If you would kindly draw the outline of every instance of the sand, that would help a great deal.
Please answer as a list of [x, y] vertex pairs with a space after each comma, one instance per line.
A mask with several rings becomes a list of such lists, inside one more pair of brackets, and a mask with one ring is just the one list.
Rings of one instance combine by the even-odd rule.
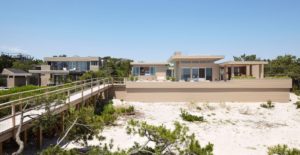
[[[127, 117], [122, 117], [118, 119], [115, 126], [106, 127], [101, 134], [106, 137], [105, 141], [100, 142], [96, 139], [88, 141], [88, 145], [100, 145], [100, 143], [109, 142], [112, 138], [114, 145], [114, 151], [118, 148], [125, 149], [131, 147], [135, 141], [143, 143], [146, 139], [126, 134], [126, 123], [131, 118], [138, 120], [145, 121], [150, 124], [157, 125], [163, 124], [169, 128], [173, 128], [174, 121], [179, 121], [189, 127], [191, 133], [195, 133], [196, 137], [203, 146], [209, 142], [214, 144], [214, 154], [219, 155], [265, 155], [267, 151], [267, 147], [279, 144], [286, 144], [291, 147], [300, 148], [300, 109], [296, 109], [295, 102], [300, 99], [295, 95], [291, 94], [291, 101], [287, 103], [274, 103], [275, 108], [271, 109], [260, 108], [262, 102], [248, 103], [229, 102], [223, 103], [196, 103], [160, 102], [151, 103], [133, 102], [124, 102], [117, 100], [113, 101], [115, 106], [124, 106], [133, 105], [137, 112], [136, 116]], [[192, 114], [204, 116], [206, 122], [202, 123], [187, 122], [180, 119], [180, 109], [185, 109]], [[68, 149], [76, 147], [78, 148], [83, 147], [76, 143], [71, 142], [63, 147]], [[195, 107], [201, 107], [200, 111]]]

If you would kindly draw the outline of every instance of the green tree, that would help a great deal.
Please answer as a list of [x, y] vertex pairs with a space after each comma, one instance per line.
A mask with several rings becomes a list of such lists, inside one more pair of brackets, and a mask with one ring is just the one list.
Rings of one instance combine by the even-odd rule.
[[294, 90], [298, 90], [300, 87], [300, 58], [295, 57], [297, 56], [289, 55], [282, 55], [284, 56], [279, 56], [272, 60], [268, 60], [269, 64], [265, 65], [265, 75], [268, 76], [287, 76], [292, 78], [293, 80], [293, 88]]
[[[173, 154], [190, 155], [194, 154], [195, 155], [213, 155], [213, 144], [209, 144], [204, 147], [200, 146], [199, 142], [195, 138], [194, 134], [188, 136], [188, 127], [182, 125], [178, 122], [174, 123], [175, 128], [172, 130], [168, 129], [163, 125], [158, 126], [150, 125], [145, 122], [141, 122], [133, 120], [128, 121], [127, 134], [133, 134], [133, 135], [137, 134], [142, 137], [145, 137], [147, 140], [145, 144], [141, 145], [137, 143], [129, 150], [130, 154], [159, 154], [166, 155]], [[148, 143], [154, 143], [154, 146], [149, 146]]]
[[260, 60], [260, 58], [256, 58], [258, 57], [254, 54], [250, 55], [243, 54], [243, 55], [236, 57], [237, 56], [233, 56], [235, 62], [236, 61], [255, 61]]
[[2, 72], [4, 68], [11, 68], [13, 66], [13, 62], [16, 60], [11, 57], [7, 55], [3, 54], [1, 54], [0, 59], [0, 72]]

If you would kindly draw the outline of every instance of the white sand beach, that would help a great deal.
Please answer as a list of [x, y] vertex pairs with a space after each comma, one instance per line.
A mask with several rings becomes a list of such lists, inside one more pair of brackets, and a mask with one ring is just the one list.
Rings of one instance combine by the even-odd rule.
[[[260, 108], [262, 102], [250, 103], [227, 102], [225, 103], [182, 103], [174, 102], [164, 103], [166, 102], [159, 103], [125, 102], [127, 101], [114, 100], [114, 106], [133, 105], [138, 113], [134, 116], [128, 116], [119, 118], [116, 123], [116, 126], [106, 127], [101, 134], [106, 137], [106, 143], [113, 139], [114, 149], [120, 148], [125, 149], [131, 147], [135, 141], [143, 143], [145, 139], [139, 137], [126, 134], [126, 123], [131, 118], [142, 121], [146, 121], [150, 124], [157, 125], [164, 124], [167, 128], [172, 128], [174, 121], [179, 121], [189, 127], [191, 133], [195, 133], [198, 140], [203, 146], [209, 142], [214, 144], [214, 154], [219, 155], [265, 155], [267, 151], [267, 147], [279, 144], [286, 144], [291, 147], [300, 148], [300, 109], [296, 109], [295, 102], [300, 99], [295, 95], [291, 94], [291, 101], [287, 103], [274, 103], [275, 108], [271, 109]], [[189, 112], [196, 115], [203, 116], [206, 122], [201, 123], [189, 122], [183, 121], [180, 117], [180, 109], [185, 109]], [[65, 146], [68, 149], [81, 146], [78, 144], [71, 142]], [[88, 141], [88, 145], [98, 145], [101, 143], [95, 139]], [[200, 111], [195, 107], [201, 107]]]

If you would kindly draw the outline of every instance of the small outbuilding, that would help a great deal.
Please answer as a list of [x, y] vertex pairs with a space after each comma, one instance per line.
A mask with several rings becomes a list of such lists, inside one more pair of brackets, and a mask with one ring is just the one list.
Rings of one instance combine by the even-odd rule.
[[7, 81], [6, 83], [6, 87], [11, 88], [20, 86], [24, 86], [29, 84], [29, 79], [31, 75], [31, 74], [27, 72], [20, 69], [10, 68], [4, 68], [1, 74], [2, 76], [6, 77]]

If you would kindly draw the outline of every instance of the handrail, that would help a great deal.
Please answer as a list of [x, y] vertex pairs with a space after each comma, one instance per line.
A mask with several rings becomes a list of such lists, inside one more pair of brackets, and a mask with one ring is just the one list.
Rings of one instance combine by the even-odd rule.
[[[72, 87], [63, 88], [47, 92], [39, 94], [32, 96], [22, 98], [10, 101], [0, 104], [0, 108], [4, 106], [9, 105], [15, 102], [20, 102], [32, 99], [32, 98], [39, 97], [45, 95], [49, 95], [53, 93], [61, 91], [66, 90], [73, 88], [75, 88], [79, 86], [83, 86], [90, 85], [90, 82], [85, 82], [79, 85], [71, 86]], [[92, 81], [94, 82], [103, 81], [106, 79], [100, 79], [96, 81]], [[15, 105], [17, 105], [22, 103], [18, 103]], [[84, 81], [86, 81], [85, 79]]]
[[[93, 78], [93, 79], [84, 80], [80, 81], [76, 81], [76, 83], [81, 83], [81, 84], [68, 87], [65, 88], [63, 87], [59, 89], [54, 90], [42, 93], [31, 96], [21, 98], [13, 100], [6, 102], [0, 104], [0, 109], [1, 109], [6, 106], [10, 105], [15, 102], [19, 102], [15, 104], [16, 105], [22, 104], [20, 102], [21, 102], [32, 99], [36, 97], [40, 97], [40, 96], [53, 94], [53, 93], [62, 91], [67, 90], [69, 90], [80, 87], [92, 84], [99, 82], [105, 82], [106, 79], [107, 83], [106, 84], [110, 82], [113, 84], [112, 82], [114, 82], [118, 81], [117, 83], [124, 83], [124, 78], [120, 78], [118, 79], [123, 79], [122, 82], [118, 82], [120, 81], [119, 80], [115, 80], [111, 81], [110, 78], [105, 78], [101, 79], [97, 78]], [[96, 79], [95, 81], [93, 80]], [[69, 82], [68, 84], [70, 84]], [[66, 83], [65, 85], [67, 85]], [[60, 86], [62, 86], [61, 84]], [[89, 82], [86, 82], [87, 81]]]
[[62, 87], [68, 85], [74, 84], [75, 82], [75, 84], [78, 83], [88, 81], [95, 79], [100, 79], [98, 78], [91, 78], [93, 79], [81, 80], [80, 80], [64, 84], [54, 86], [50, 86], [43, 88], [41, 88], [30, 90], [20, 92], [9, 94], [4, 95], [0, 96], [0, 98], [2, 98], [18, 95], [32, 92], [39, 91], [47, 89], [57, 88], [58, 87]]
[[[44, 103], [39, 104], [36, 99], [39, 99], [40, 97], [47, 96], [56, 95], [62, 94], [61, 99], [58, 95], [57, 97], [63, 101], [58, 104], [55, 102], [56, 98], [54, 98], [53, 102], [51, 99], [51, 104], [60, 105], [72, 103], [70, 99], [71, 99], [71, 94], [76, 93], [74, 94], [82, 92], [81, 93], [81, 98], [84, 100], [85, 96], [83, 92], [90, 89], [91, 94], [96, 91], [93, 91], [93, 88], [98, 87], [98, 91], [102, 90], [104, 88], [108, 88], [108, 86], [112, 85], [115, 83], [119, 84], [121, 83], [125, 84], [125, 78], [93, 78], [91, 79], [73, 82], [73, 85], [75, 82], [75, 85], [68, 87], [61, 87], [63, 88], [56, 87], [54, 87], [59, 89], [57, 89], [43, 92], [35, 95], [23, 97], [0, 104], [0, 110], [11, 108], [11, 112], [10, 110], [6, 115], [1, 116], [0, 120], [1, 122], [6, 120], [11, 119], [12, 123], [12, 128], [15, 128], [17, 125], [16, 120], [16, 116], [20, 114], [20, 109], [18, 110], [15, 108], [19, 106], [21, 109], [26, 102], [29, 105], [33, 105], [28, 108], [24, 109], [24, 112], [29, 111], [38, 107], [46, 105], [46, 102]], [[63, 86], [69, 85], [72, 83], [67, 83], [69, 84], [59, 85], [60, 87]], [[56, 108], [52, 110], [57, 110], [60, 106], [58, 107], [54, 107]], [[14, 93], [14, 95], [18, 95], [21, 93]], [[1, 131], [0, 133], [4, 132], [5, 131]], [[43, 89], [38, 89], [41, 90], [45, 90]], [[88, 87], [89, 89], [87, 89], [87, 85]], [[100, 88], [100, 86], [104, 86]], [[33, 91], [28, 91], [31, 92]]]

